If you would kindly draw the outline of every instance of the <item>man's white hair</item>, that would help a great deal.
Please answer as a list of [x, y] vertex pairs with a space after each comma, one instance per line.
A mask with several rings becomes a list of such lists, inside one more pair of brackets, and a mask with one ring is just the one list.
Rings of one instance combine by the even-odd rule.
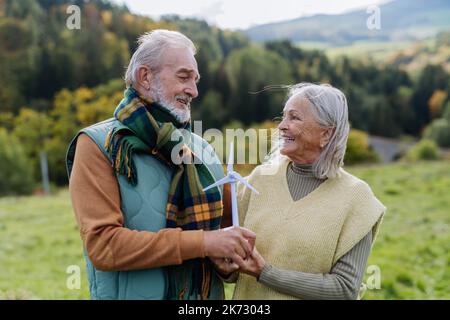
[[158, 29], [146, 33], [139, 37], [138, 42], [138, 47], [131, 58], [125, 74], [125, 82], [127, 87], [129, 87], [136, 83], [137, 71], [140, 65], [147, 65], [153, 72], [158, 73], [161, 67], [161, 60], [167, 48], [188, 48], [195, 56], [196, 48], [192, 41], [184, 35], [179, 32], [162, 29]]
[[[345, 154], [350, 127], [348, 119], [348, 107], [346, 97], [339, 89], [335, 88], [328, 84], [300, 83], [289, 87], [288, 98], [299, 96], [309, 101], [313, 115], [318, 124], [325, 128], [332, 128], [333, 132], [329, 141], [322, 151], [319, 157], [315, 162], [313, 166], [315, 176], [320, 179], [337, 177], [340, 167], [342, 167]], [[275, 142], [270, 156], [269, 161], [277, 160], [280, 156], [280, 144]]]

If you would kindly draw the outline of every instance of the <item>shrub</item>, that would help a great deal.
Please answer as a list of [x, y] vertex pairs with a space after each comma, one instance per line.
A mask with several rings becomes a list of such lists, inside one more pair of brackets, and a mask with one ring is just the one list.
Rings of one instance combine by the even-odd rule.
[[431, 140], [425, 139], [423, 139], [419, 142], [408, 151], [405, 158], [410, 161], [427, 160], [435, 160], [439, 158], [439, 151], [437, 146], [435, 142]]
[[9, 195], [17, 195], [30, 194], [32, 191], [34, 186], [32, 165], [27, 157], [24, 149], [17, 139], [17, 138], [7, 132], [4, 128], [0, 128], [0, 196]]
[[424, 133], [424, 137], [428, 139], [432, 140], [441, 147], [450, 147], [450, 121], [444, 118], [442, 118], [433, 121], [426, 129]]
[[378, 162], [379, 160], [378, 155], [369, 147], [368, 140], [368, 135], [364, 132], [353, 128], [350, 132], [348, 139], [346, 152], [344, 160], [345, 164], [349, 165], [349, 164]]

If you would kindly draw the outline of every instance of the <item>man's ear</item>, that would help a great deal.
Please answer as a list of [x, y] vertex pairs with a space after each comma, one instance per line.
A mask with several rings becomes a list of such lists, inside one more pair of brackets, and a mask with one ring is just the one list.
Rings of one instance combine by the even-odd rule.
[[138, 85], [146, 90], [149, 90], [152, 84], [153, 76], [153, 75], [149, 67], [144, 65], [140, 65], [138, 68], [137, 73], [137, 79]]

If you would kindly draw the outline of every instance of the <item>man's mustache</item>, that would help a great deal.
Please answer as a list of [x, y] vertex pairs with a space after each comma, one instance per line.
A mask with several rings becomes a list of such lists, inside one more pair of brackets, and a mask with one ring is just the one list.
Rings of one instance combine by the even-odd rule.
[[185, 101], [187, 106], [189, 106], [192, 100], [192, 97], [189, 95], [177, 95], [175, 98], [175, 100], [179, 100], [177, 99], [183, 100]]

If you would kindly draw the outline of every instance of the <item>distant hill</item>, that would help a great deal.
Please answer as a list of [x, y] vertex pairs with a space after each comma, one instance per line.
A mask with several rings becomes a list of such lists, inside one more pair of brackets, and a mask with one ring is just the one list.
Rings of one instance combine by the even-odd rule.
[[294, 42], [309, 42], [320, 43], [330, 46], [343, 46], [362, 41], [387, 42], [410, 41], [419, 40], [434, 35], [440, 31], [450, 29], [450, 0], [397, 0], [380, 5], [381, 19], [381, 30], [371, 30], [367, 28], [366, 22], [370, 14], [363, 9], [337, 15], [328, 15], [322, 14], [275, 23], [261, 25], [250, 28], [244, 31], [253, 41], [264, 41], [282, 39], [288, 39]]
[[386, 63], [399, 67], [410, 72], [417, 72], [422, 69], [428, 64], [432, 64], [441, 65], [446, 71], [450, 73], [450, 32], [441, 32], [436, 36], [414, 43], [407, 47], [392, 54], [386, 61]]

